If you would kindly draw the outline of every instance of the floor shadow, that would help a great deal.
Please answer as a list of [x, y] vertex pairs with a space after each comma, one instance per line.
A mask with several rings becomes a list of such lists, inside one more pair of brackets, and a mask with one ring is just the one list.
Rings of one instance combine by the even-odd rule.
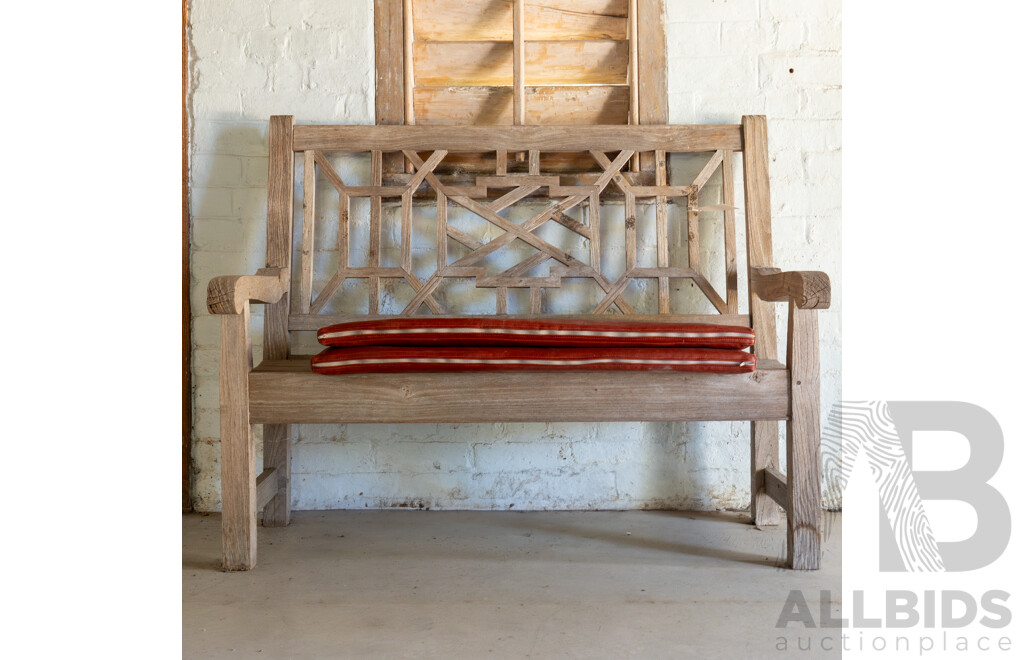
[[222, 572], [221, 562], [219, 558], [211, 558], [207, 555], [191, 553], [183, 553], [182, 560], [182, 566], [183, 570], [205, 571], [211, 571]]
[[[594, 517], [579, 516], [580, 512], [446, 511], [345, 511], [336, 524], [342, 525], [350, 539], [360, 537], [361, 551], [381, 555], [428, 557], [443, 556], [465, 560], [494, 558], [494, 541], [505, 548], [504, 560], [527, 561], [548, 561], [554, 555], [573, 551], [558, 539], [586, 540], [595, 544], [586, 552], [594, 562], [593, 550], [603, 547], [648, 551], [643, 564], [678, 564], [681, 556], [716, 559], [732, 563], [786, 569], [786, 546], [784, 528], [766, 528], [760, 531], [750, 525], [747, 512], [655, 511], [630, 511], [628, 519], [612, 517], [621, 512], [594, 512]], [[304, 545], [322, 559], [333, 561], [347, 556], [345, 536], [317, 529], [315, 534], [307, 526], [334, 525], [328, 512], [294, 512], [294, 527], [273, 543], [266, 537], [266, 529], [259, 527], [260, 544], [266, 552], [274, 545]], [[221, 571], [219, 534], [190, 541], [190, 547], [183, 549], [182, 569], [197, 571]], [[599, 552], [599, 563], [636, 563], [637, 555]], [[398, 545], [386, 529], [398, 523], [391, 514], [415, 517], [400, 522], [408, 537]], [[449, 515], [464, 517], [454, 526], [446, 522], [442, 536], [428, 518]], [[746, 537], [750, 534], [777, 533], [777, 539]], [[487, 538], [486, 549], [478, 549], [480, 536]], [[533, 540], [521, 546], [515, 540], [530, 536]]]
[[[567, 535], [621, 546], [701, 557], [717, 558], [728, 561], [772, 567], [783, 566], [783, 559], [756, 553], [742, 552], [719, 546], [706, 546], [689, 543], [683, 543], [634, 532], [627, 535], [596, 525], [584, 525], [568, 523], [556, 523], [523, 518], [516, 516], [502, 521], [505, 526], [516, 527], [523, 529], [538, 530], [554, 535]], [[725, 517], [720, 514], [697, 512], [653, 511], [644, 514], [679, 519], [716, 521], [729, 526], [735, 525], [740, 520], [732, 516]]]

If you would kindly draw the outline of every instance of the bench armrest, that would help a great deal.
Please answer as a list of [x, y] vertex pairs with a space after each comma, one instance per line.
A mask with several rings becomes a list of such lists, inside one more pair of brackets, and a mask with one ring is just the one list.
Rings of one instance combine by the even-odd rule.
[[238, 276], [221, 276], [213, 278], [210, 282], [208, 288], [207, 307], [211, 314], [241, 314], [245, 305], [251, 302], [274, 303], [280, 300], [286, 291], [286, 280], [284, 268], [265, 268], [259, 270], [256, 275]]
[[831, 301], [831, 284], [827, 274], [819, 271], [782, 271], [776, 268], [760, 267], [752, 267], [750, 287], [761, 300], [769, 302], [789, 302], [801, 309], [828, 309]]

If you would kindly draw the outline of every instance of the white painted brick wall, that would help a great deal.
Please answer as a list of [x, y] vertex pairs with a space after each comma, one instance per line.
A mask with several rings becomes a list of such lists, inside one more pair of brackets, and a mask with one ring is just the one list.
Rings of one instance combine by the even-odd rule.
[[[197, 510], [220, 509], [217, 375], [219, 324], [205, 312], [206, 283], [215, 275], [249, 273], [264, 265], [268, 119], [271, 114], [293, 114], [301, 122], [373, 123], [373, 21], [371, 0], [192, 0], [192, 274], [194, 401], [194, 491]], [[743, 508], [749, 503], [747, 423], [567, 423], [559, 424], [299, 426], [294, 448], [293, 506], [300, 509], [397, 506], [444, 508]], [[833, 275], [833, 310], [819, 314], [822, 338], [822, 410], [840, 399], [841, 33], [840, 0], [667, 0], [669, 106], [671, 123], [738, 122], [742, 114], [768, 114], [776, 265], [783, 268], [822, 269]], [[706, 222], [702, 228], [706, 263], [719, 258], [720, 227]], [[256, 358], [260, 358], [262, 307], [253, 308]], [[840, 493], [825, 491], [825, 503], [838, 506]], [[784, 329], [783, 306], [777, 310]]]

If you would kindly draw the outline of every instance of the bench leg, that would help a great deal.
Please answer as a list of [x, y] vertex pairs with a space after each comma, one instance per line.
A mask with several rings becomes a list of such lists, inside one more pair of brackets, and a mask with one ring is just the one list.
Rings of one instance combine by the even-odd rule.
[[263, 511], [263, 526], [287, 526], [290, 521], [290, 499], [291, 425], [277, 424], [268, 424], [264, 426], [263, 443], [263, 462], [264, 470], [274, 468], [278, 477], [278, 490], [276, 495], [268, 502]]
[[751, 427], [751, 522], [757, 526], [776, 525], [781, 521], [779, 507], [765, 491], [764, 480], [764, 470], [769, 467], [778, 469], [779, 426], [777, 421], [753, 421]]
[[822, 515], [821, 504], [820, 425], [820, 400], [817, 310], [799, 309], [792, 303], [789, 310], [788, 359], [791, 377], [791, 415], [787, 425], [787, 481], [788, 499], [787, 524], [788, 564], [792, 569], [813, 570], [820, 568]]
[[255, 442], [248, 411], [248, 374], [252, 367], [248, 305], [242, 314], [226, 314], [221, 316], [220, 385], [222, 524], [223, 560], [225, 570], [248, 570], [254, 568], [256, 561], [256, 502]]

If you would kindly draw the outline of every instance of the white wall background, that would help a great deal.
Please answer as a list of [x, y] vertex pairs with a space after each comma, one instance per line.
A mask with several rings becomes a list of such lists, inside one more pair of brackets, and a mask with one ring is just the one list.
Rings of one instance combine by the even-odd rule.
[[[197, 511], [219, 510], [218, 320], [205, 312], [206, 285], [215, 275], [251, 273], [264, 265], [268, 119], [271, 114], [293, 114], [300, 123], [374, 123], [372, 0], [191, 0], [192, 85], [190, 103], [193, 140], [191, 158], [193, 361], [194, 376], [193, 495]], [[388, 507], [560, 509], [617, 508], [745, 508], [749, 502], [749, 425], [742, 423], [564, 423], [560, 424], [462, 424], [299, 426], [293, 449], [293, 506], [299, 509]], [[841, 24], [839, 0], [666, 0], [670, 123], [736, 123], [744, 113], [768, 115], [775, 265], [787, 269], [821, 269], [833, 275], [833, 308], [821, 314], [823, 412], [840, 398]], [[719, 262], [720, 223], [702, 222], [702, 263]], [[824, 504], [838, 507], [841, 496], [826, 476]], [[262, 309], [254, 306], [254, 341], [260, 358]], [[721, 288], [722, 272], [712, 270], [712, 280]], [[673, 295], [688, 300], [686, 290]]]

